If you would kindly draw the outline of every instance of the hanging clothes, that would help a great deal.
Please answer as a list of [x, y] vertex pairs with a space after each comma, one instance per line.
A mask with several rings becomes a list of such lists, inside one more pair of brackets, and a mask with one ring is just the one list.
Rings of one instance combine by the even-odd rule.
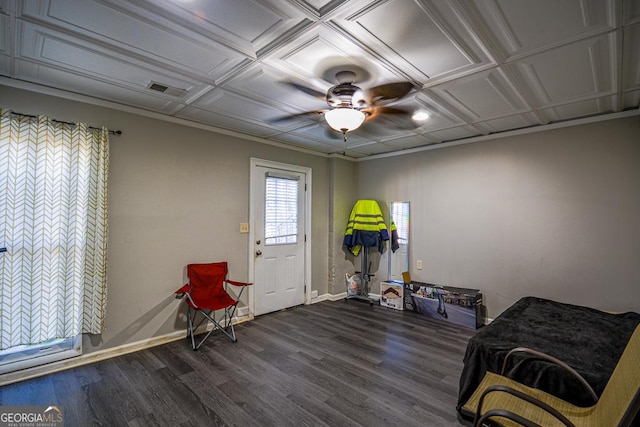
[[391, 249], [393, 253], [400, 247], [399, 242], [397, 227], [393, 221], [392, 220], [390, 225], [391, 237]]
[[381, 254], [384, 250], [384, 241], [389, 240], [388, 230], [383, 218], [382, 213], [377, 201], [373, 200], [358, 200], [355, 204], [351, 212], [345, 233], [344, 244], [353, 255], [358, 255], [362, 247], [377, 247]]

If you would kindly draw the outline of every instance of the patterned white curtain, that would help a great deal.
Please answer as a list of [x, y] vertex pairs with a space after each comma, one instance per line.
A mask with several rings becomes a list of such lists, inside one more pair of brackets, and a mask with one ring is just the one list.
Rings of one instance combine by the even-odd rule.
[[85, 124], [71, 125], [59, 123], [45, 117], [32, 118], [13, 114], [9, 111], [0, 109], [0, 247], [6, 247], [7, 251], [0, 254], [0, 350], [23, 344], [35, 344], [54, 338], [70, 338], [82, 332], [99, 333], [103, 330], [106, 299], [106, 281], [108, 133], [107, 129], [91, 129]]

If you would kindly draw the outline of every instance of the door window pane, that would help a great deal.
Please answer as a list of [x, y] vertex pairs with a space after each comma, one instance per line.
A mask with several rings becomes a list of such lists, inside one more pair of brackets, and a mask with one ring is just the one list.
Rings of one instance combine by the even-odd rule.
[[266, 176], [265, 207], [265, 245], [288, 244], [293, 244], [297, 243], [298, 231], [298, 195], [299, 181], [294, 179]]

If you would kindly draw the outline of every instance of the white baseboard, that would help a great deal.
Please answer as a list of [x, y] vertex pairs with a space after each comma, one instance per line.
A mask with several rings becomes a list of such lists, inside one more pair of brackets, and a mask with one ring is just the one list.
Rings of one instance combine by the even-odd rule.
[[333, 301], [337, 301], [343, 299], [347, 297], [347, 295], [346, 291], [338, 294], [333, 294], [329, 296], [328, 300]]
[[[25, 369], [6, 373], [0, 375], [0, 386], [6, 385], [73, 368], [119, 356], [179, 340], [186, 337], [186, 330], [172, 332], [168, 334], [118, 346], [82, 355], [68, 359], [62, 360]], [[248, 321], [253, 319], [253, 316], [246, 315], [241, 317], [234, 317], [233, 322], [234, 325]], [[211, 329], [212, 325], [209, 324], [198, 329], [197, 333], [205, 332]]]
[[[316, 298], [312, 299], [311, 302], [312, 304], [324, 301], [338, 301], [346, 298], [347, 297], [347, 293], [345, 292], [341, 292], [343, 293], [335, 294], [329, 294], [329, 293], [321, 295]], [[369, 296], [370, 297], [374, 300], [379, 300], [380, 296], [378, 294], [374, 294], [370, 293]]]
[[344, 293], [336, 294], [331, 294], [327, 293], [322, 295], [318, 295], [316, 298], [312, 298], [311, 303], [312, 304], [313, 304], [324, 301], [337, 301], [346, 298], [347, 295], [346, 292], [342, 292]]

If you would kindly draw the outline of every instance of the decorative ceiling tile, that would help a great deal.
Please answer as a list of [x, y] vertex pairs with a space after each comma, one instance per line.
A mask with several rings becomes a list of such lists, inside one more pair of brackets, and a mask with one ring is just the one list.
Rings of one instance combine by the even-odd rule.
[[187, 106], [174, 114], [175, 117], [209, 125], [232, 131], [237, 131], [237, 129], [244, 129], [240, 133], [252, 136], [264, 138], [268, 138], [277, 133], [273, 130], [253, 120], [247, 119], [241, 116], [228, 115], [224, 115], [192, 106]]
[[591, 116], [599, 114], [615, 112], [615, 98], [612, 96], [605, 97], [595, 98], [583, 101], [565, 104], [541, 110], [541, 113], [551, 122], [563, 121], [575, 118]]
[[483, 19], [482, 29], [490, 38], [493, 43], [493, 48], [498, 50], [503, 60], [508, 61], [550, 48], [614, 29], [614, 0], [591, 0], [571, 1], [541, 0], [531, 1], [487, 0], [479, 2], [462, 2], [472, 14], [476, 14]]
[[[168, 0], [141, 0], [138, 4], [143, 11], [163, 17], [166, 21], [176, 25], [178, 29], [187, 28], [205, 37], [253, 58], [257, 58], [279, 44], [281, 40], [293, 37], [300, 31], [311, 24], [308, 8], [292, 2], [270, 1], [234, 0], [232, 4], [225, 0], [210, 0], [197, 2]], [[107, 0], [114, 4], [121, 3], [116, 0]]]
[[[280, 114], [280, 110], [276, 110], [270, 106], [253, 100], [232, 92], [219, 90], [215, 90], [202, 97], [197, 102], [193, 104], [194, 109], [186, 109], [179, 112], [178, 116], [189, 119], [188, 111], [196, 111], [200, 114], [206, 114], [205, 111], [211, 116], [207, 123], [217, 123], [226, 128], [232, 129], [241, 127], [245, 129], [252, 129], [249, 133], [253, 135], [269, 135], [278, 132], [270, 126], [265, 125], [267, 121]], [[236, 124], [233, 126], [229, 125], [232, 123]], [[238, 125], [242, 122], [242, 126]]]
[[533, 114], [528, 113], [526, 114], [519, 114], [476, 123], [476, 125], [480, 125], [486, 128], [489, 133], [493, 133], [524, 128], [540, 124], [540, 123]]
[[[407, 101], [403, 101], [397, 105], [402, 108], [415, 113], [426, 113], [428, 117], [422, 120], [413, 120], [415, 127], [413, 132], [421, 133], [467, 124], [464, 120], [452, 112], [452, 108], [445, 105], [445, 103], [439, 102], [434, 96], [433, 91], [429, 89], [418, 93]], [[401, 132], [396, 131], [396, 134], [401, 134]]]
[[640, 23], [633, 26], [625, 28], [623, 34], [624, 59], [622, 63], [622, 90], [625, 91], [637, 89], [640, 89], [640, 60], [638, 60], [638, 52], [640, 52]]
[[323, 92], [338, 83], [336, 76], [337, 71], [349, 70], [356, 73], [356, 79], [354, 83], [363, 88], [367, 88], [383, 83], [400, 80], [387, 69], [379, 65], [377, 60], [357, 43], [338, 32], [333, 31], [326, 26], [313, 28], [281, 48], [273, 51], [261, 61], [266, 64], [287, 74], [290, 79], [303, 81], [309, 86]]
[[9, 16], [0, 13], [0, 54], [9, 55], [9, 42], [11, 34], [10, 31], [10, 27], [9, 23], [10, 21]]
[[299, 90], [295, 90], [291, 85], [287, 84], [289, 77], [286, 73], [262, 64], [256, 64], [238, 75], [234, 79], [229, 81], [226, 85], [230, 90], [243, 95], [248, 98], [258, 100], [265, 103], [271, 104], [289, 112], [285, 113], [280, 112], [277, 116], [284, 116], [290, 114], [296, 114], [308, 111], [316, 111], [329, 108], [325, 99], [312, 96]]
[[[269, 143], [278, 142], [323, 153], [342, 153], [357, 158], [393, 150], [399, 150], [586, 117], [638, 109], [640, 86], [640, 2], [636, 0], [488, 0], [478, 1], [442, 0], [204, 0], [185, 2], [170, 0], [0, 0], [0, 84], [59, 90], [97, 99], [189, 120], [196, 125], [210, 125]], [[408, 82], [413, 88], [405, 97], [383, 96], [374, 101], [375, 107], [390, 107], [387, 114], [372, 115], [362, 128], [348, 134], [346, 146], [339, 133], [329, 130], [320, 112], [327, 109], [326, 92], [335, 85], [338, 71], [353, 71], [355, 84], [365, 90], [394, 82]], [[430, 118], [419, 123], [410, 118], [417, 112], [426, 112]], [[148, 89], [151, 84], [162, 93]]]
[[388, 138], [398, 137], [399, 134], [410, 135], [416, 134], [411, 130], [406, 129], [402, 130], [399, 130], [394, 127], [393, 117], [389, 118], [384, 117], [380, 117], [367, 122], [360, 128], [355, 131], [350, 132], [361, 137], [369, 141], [377, 141], [381, 142]]
[[511, 84], [504, 75], [497, 70], [493, 69], [479, 73], [437, 86], [430, 89], [441, 99], [471, 121], [483, 121], [498, 117], [528, 110], [527, 106], [520, 97], [512, 88]]
[[625, 92], [622, 96], [623, 110], [637, 109], [640, 105], [640, 90], [635, 91]]
[[10, 68], [11, 61], [9, 56], [7, 55], [0, 54], [0, 75], [5, 75], [5, 76], [10, 74]]
[[386, 140], [384, 141], [385, 145], [399, 149], [406, 149], [419, 147], [431, 145], [437, 142], [430, 138], [427, 133], [423, 135], [414, 135], [392, 139]]
[[21, 2], [20, 21], [33, 22], [54, 29], [64, 29], [69, 38], [74, 37], [79, 45], [89, 42], [98, 45], [107, 45], [116, 53], [130, 56], [139, 62], [143, 61], [156, 66], [180, 71], [191, 76], [213, 82], [244, 62], [248, 57], [240, 52], [211, 38], [205, 37], [193, 31], [191, 26], [180, 26], [160, 17], [150, 15], [147, 11], [134, 7], [133, 3], [125, 2], [104, 3], [95, 1], [85, 1], [80, 8], [77, 0], [46, 0], [42, 2]]
[[10, 20], [9, 16], [4, 14], [5, 12], [6, 5], [2, 4], [5, 2], [0, 2], [0, 75], [10, 75], [11, 54], [9, 46], [9, 41], [11, 36], [10, 29]]
[[354, 0], [304, 0], [303, 4], [308, 7], [311, 7], [314, 13], [319, 16], [322, 16], [332, 11], [336, 8], [343, 5], [348, 3]]
[[640, 3], [636, 0], [623, 0], [623, 21], [624, 25], [629, 25], [636, 24], [640, 23]]
[[428, 134], [430, 137], [438, 142], [443, 142], [457, 140], [477, 136], [480, 134], [476, 129], [470, 126], [461, 126], [452, 128], [439, 130], [440, 131], [431, 132]]
[[[110, 51], [99, 45], [81, 41], [62, 33], [46, 28], [39, 28], [31, 23], [19, 22], [19, 50], [16, 59], [16, 68], [26, 73], [37, 69], [36, 80], [40, 83], [70, 91], [96, 96], [100, 93], [107, 93], [105, 99], [116, 101], [123, 101], [122, 95], [127, 88], [133, 92], [123, 97], [135, 99], [140, 93], [148, 92], [165, 99], [167, 103], [184, 103], [206, 89], [208, 85], [161, 68], [154, 68], [138, 59]], [[53, 76], [60, 76], [59, 70], [78, 76], [78, 82], [68, 78], [55, 80]], [[164, 94], [150, 89], [152, 83], [158, 83], [170, 90]], [[151, 99], [143, 95], [133, 105], [151, 108], [158, 108], [142, 101], [146, 98]], [[107, 84], [114, 85], [113, 94], [98, 88]], [[80, 91], [80, 81], [84, 81], [86, 85], [84, 90]], [[86, 84], [93, 80], [94, 84]], [[164, 112], [170, 112], [163, 107]]]
[[525, 58], [507, 66], [510, 72], [514, 74], [519, 82], [523, 93], [530, 94], [536, 105], [542, 107], [554, 105], [612, 94], [616, 90], [617, 62], [610, 60], [615, 56], [616, 48], [616, 37], [614, 32], [567, 45]]
[[327, 154], [338, 152], [343, 150], [343, 146], [342, 142], [322, 142], [309, 138], [304, 138], [299, 135], [289, 134], [282, 134], [272, 139], [275, 141], [283, 142], [289, 145], [321, 152]]
[[100, 99], [112, 101], [122, 104], [171, 115], [183, 105], [167, 96], [144, 90], [133, 90], [129, 87], [123, 87], [113, 83], [98, 80], [93, 76], [89, 76], [67, 70], [44, 66], [28, 61], [16, 60], [15, 66], [16, 74], [22, 76], [24, 80], [67, 90], [73, 89], [75, 93]]
[[465, 22], [460, 20], [457, 13], [448, 2], [437, 1], [409, 2], [402, 0], [392, 0], [368, 5], [357, 12], [353, 13], [344, 20], [336, 20], [331, 22], [338, 30], [343, 31], [359, 41], [363, 45], [367, 46], [380, 63], [393, 70], [400, 69], [399, 75], [404, 75], [424, 84], [431, 84], [486, 68], [491, 62], [469, 31]]

